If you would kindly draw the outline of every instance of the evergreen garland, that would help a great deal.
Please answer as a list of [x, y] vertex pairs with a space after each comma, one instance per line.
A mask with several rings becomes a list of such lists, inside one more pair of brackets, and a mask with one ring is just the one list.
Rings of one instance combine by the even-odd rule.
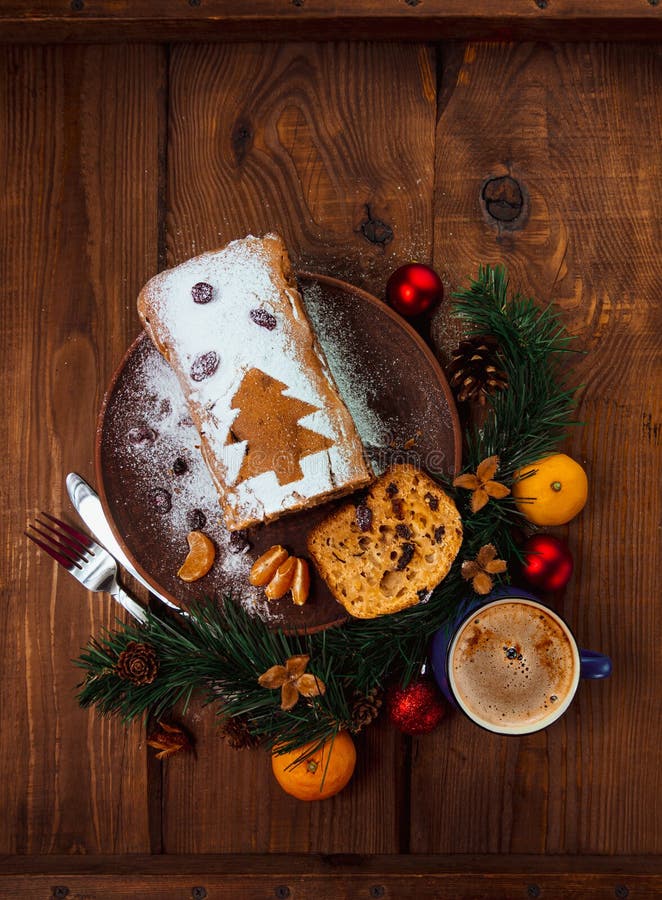
[[[381, 689], [391, 677], [406, 683], [420, 671], [431, 636], [453, 616], [471, 588], [461, 577], [461, 561], [473, 558], [483, 544], [494, 543], [500, 557], [514, 563], [518, 555], [511, 528], [525, 524], [511, 497], [491, 500], [479, 513], [470, 513], [468, 491], [456, 491], [446, 482], [443, 487], [455, 498], [464, 523], [464, 541], [450, 572], [428, 601], [395, 614], [369, 620], [352, 620], [343, 626], [311, 635], [289, 636], [248, 615], [230, 596], [193, 607], [190, 617], [148, 614], [146, 624], [122, 624], [118, 629], [91, 640], [76, 662], [86, 673], [78, 698], [82, 707], [95, 706], [101, 714], [118, 714], [127, 722], [150, 713], [159, 718], [177, 704], [186, 709], [194, 691], [202, 691], [223, 720], [239, 716], [252, 736], [266, 747], [286, 752], [309, 742], [318, 744], [351, 726], [355, 697]], [[509, 388], [489, 397], [485, 422], [467, 432], [465, 472], [474, 472], [481, 461], [494, 454], [500, 457], [497, 479], [510, 487], [518, 469], [555, 451], [571, 420], [575, 389], [567, 386], [563, 364], [571, 339], [552, 308], [539, 309], [531, 299], [508, 295], [508, 280], [504, 268], [485, 266], [469, 287], [454, 294], [454, 312], [466, 322], [471, 334], [493, 334], [499, 342], [499, 361], [508, 377]], [[258, 685], [259, 675], [299, 653], [310, 656], [308, 670], [327, 685], [323, 696], [300, 700], [289, 712], [280, 709], [280, 693]], [[160, 665], [153, 683], [136, 685], [117, 674], [117, 659], [132, 641], [153, 646]]]

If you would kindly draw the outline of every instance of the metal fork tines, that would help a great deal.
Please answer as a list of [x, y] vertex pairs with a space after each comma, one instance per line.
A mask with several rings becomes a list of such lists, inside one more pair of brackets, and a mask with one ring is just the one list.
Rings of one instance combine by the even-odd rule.
[[37, 518], [36, 525], [27, 525], [38, 537], [26, 530], [26, 536], [72, 574], [89, 590], [108, 592], [129, 612], [137, 619], [142, 622], [146, 621], [144, 609], [119, 586], [117, 579], [117, 563], [107, 550], [90, 537], [48, 513], [42, 512], [41, 516], [48, 521]]

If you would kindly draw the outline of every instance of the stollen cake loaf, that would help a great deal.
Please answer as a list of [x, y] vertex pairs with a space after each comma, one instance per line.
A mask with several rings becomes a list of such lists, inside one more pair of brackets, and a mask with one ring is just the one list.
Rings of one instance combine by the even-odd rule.
[[344, 503], [311, 531], [308, 537], [308, 550], [320, 574], [337, 600], [356, 618], [371, 618], [413, 606], [428, 597], [432, 590], [448, 573], [462, 543], [462, 523], [454, 502], [429, 476], [412, 466], [398, 465], [388, 470], [375, 482], [364, 497]]
[[271, 234], [261, 238], [251, 236], [231, 242], [221, 250], [205, 253], [150, 279], [138, 298], [138, 311], [146, 332], [177, 375], [200, 436], [201, 451], [217, 488], [227, 529], [236, 530], [306, 508], [364, 486], [372, 480], [354, 422], [341, 399], [305, 311], [282, 238]]

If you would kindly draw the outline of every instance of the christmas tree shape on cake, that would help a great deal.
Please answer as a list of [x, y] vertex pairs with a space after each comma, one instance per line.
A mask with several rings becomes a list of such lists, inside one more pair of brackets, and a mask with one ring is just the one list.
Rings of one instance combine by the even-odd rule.
[[318, 410], [315, 406], [296, 398], [284, 396], [283, 392], [288, 386], [255, 367], [247, 371], [231, 403], [231, 408], [240, 410], [231, 427], [226, 445], [243, 441], [248, 443], [236, 483], [273, 470], [280, 486], [303, 479], [300, 459], [308, 455], [323, 451], [334, 445], [334, 441], [299, 424], [301, 419]]

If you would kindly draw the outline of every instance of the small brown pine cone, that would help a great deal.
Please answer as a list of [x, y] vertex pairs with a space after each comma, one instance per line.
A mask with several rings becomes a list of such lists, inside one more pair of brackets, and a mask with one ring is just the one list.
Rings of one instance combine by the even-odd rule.
[[158, 662], [155, 649], [151, 645], [144, 643], [131, 642], [119, 656], [116, 665], [116, 670], [119, 677], [136, 685], [144, 685], [152, 683], [155, 679], [158, 672]]
[[451, 360], [447, 367], [449, 382], [460, 402], [475, 400], [484, 405], [487, 396], [508, 387], [508, 376], [499, 366], [499, 343], [493, 335], [479, 335], [462, 340], [457, 349], [453, 352]]
[[259, 737], [252, 734], [249, 728], [247, 719], [243, 716], [234, 716], [225, 720], [221, 728], [221, 735], [231, 748], [236, 750], [245, 749], [256, 749], [261, 743]]
[[382, 691], [377, 688], [373, 688], [365, 695], [357, 694], [352, 707], [352, 723], [350, 729], [354, 734], [358, 733], [366, 726], [372, 723], [378, 715], [382, 704]]

